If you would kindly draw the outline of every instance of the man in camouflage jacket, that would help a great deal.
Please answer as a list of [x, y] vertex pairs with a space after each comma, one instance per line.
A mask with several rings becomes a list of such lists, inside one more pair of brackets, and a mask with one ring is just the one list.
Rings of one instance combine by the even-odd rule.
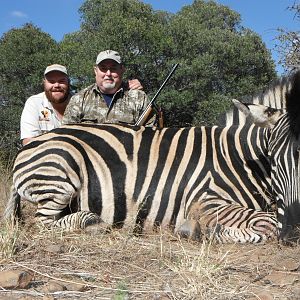
[[120, 56], [118, 52], [111, 50], [107, 50], [99, 53], [96, 60], [96, 64], [94, 68], [96, 83], [84, 89], [73, 96], [70, 100], [63, 117], [62, 124], [78, 123], [82, 122], [105, 123], [122, 123], [133, 124], [137, 121], [139, 116], [146, 107], [148, 103], [147, 95], [142, 91], [138, 89], [134, 89], [129, 90], [128, 85], [125, 84], [122, 79], [125, 69]]

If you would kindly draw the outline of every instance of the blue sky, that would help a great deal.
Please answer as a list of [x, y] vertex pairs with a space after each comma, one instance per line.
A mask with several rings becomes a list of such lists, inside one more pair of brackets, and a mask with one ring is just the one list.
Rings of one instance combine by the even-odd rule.
[[[27, 22], [31, 22], [45, 32], [49, 33], [52, 37], [58, 41], [62, 39], [64, 34], [74, 32], [80, 28], [80, 18], [78, 10], [84, 0], [2, 0], [0, 14], [0, 35], [15, 27], [19, 27], [23, 25]], [[273, 59], [277, 62], [279, 57], [274, 49], [276, 35], [278, 35], [277, 28], [283, 28], [289, 30], [299, 30], [299, 22], [294, 19], [293, 13], [286, 8], [293, 4], [295, 0], [217, 0], [218, 3], [229, 6], [233, 10], [237, 11], [241, 15], [242, 25], [254, 31], [260, 35], [268, 48], [272, 53]], [[193, 0], [142, 0], [144, 2], [152, 5], [153, 9], [158, 10], [163, 10], [175, 13], [184, 6], [192, 4]], [[277, 66], [278, 73], [281, 74], [282, 68]]]

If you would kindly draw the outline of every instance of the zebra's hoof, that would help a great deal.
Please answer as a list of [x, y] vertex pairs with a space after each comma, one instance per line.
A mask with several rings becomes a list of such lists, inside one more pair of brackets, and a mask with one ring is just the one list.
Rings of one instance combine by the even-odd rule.
[[110, 232], [111, 230], [111, 226], [102, 222], [103, 223], [98, 223], [87, 226], [84, 230], [86, 232], [92, 235], [97, 235], [106, 234]]
[[202, 234], [200, 224], [195, 220], [186, 220], [179, 228], [177, 232], [180, 236], [185, 238], [192, 239], [198, 241], [202, 241]]

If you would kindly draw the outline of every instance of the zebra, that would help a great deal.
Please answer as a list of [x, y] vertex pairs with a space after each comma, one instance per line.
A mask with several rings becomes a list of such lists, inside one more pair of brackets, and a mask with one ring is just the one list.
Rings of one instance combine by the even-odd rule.
[[[119, 227], [132, 224], [137, 232], [159, 226], [170, 227], [177, 233], [198, 238], [203, 232], [212, 233], [219, 242], [263, 242], [277, 236], [284, 240], [290, 238], [293, 227], [299, 223], [298, 211], [299, 205], [299, 142], [300, 108], [297, 100], [300, 96], [298, 83], [300, 79], [296, 76], [292, 83], [292, 87], [287, 96], [287, 113], [277, 116], [278, 120], [270, 126], [263, 128], [253, 124], [244, 124], [239, 126], [219, 127], [165, 128], [156, 131], [151, 128], [115, 125], [83, 124], [65, 125], [35, 139], [21, 150], [14, 163], [12, 196], [9, 201], [5, 214], [6, 218], [14, 212], [21, 197], [37, 204], [37, 218], [46, 225], [71, 230], [77, 228], [83, 228], [103, 223]], [[253, 122], [258, 123], [265, 119], [259, 116], [259, 106], [257, 110], [249, 109]], [[262, 114], [266, 114], [266, 110], [260, 109]]]
[[165, 128], [158, 130], [142, 127], [133, 127], [114, 124], [75, 124], [63, 126], [36, 138], [22, 149], [16, 158], [13, 170], [13, 190], [5, 214], [7, 219], [19, 205], [20, 197], [37, 204], [36, 217], [46, 226], [72, 230], [78, 228], [91, 228], [100, 224], [107, 224], [114, 227], [132, 226], [134, 232], [139, 233], [166, 227], [181, 235], [200, 239], [204, 233], [222, 243], [233, 242], [243, 243], [247, 242], [256, 243], [264, 242], [277, 236], [277, 222], [274, 198], [272, 192], [267, 140], [271, 133], [270, 128], [262, 128], [252, 124], [240, 126], [218, 127]]
[[[286, 95], [291, 89], [293, 80], [299, 77], [300, 69], [292, 72], [289, 75], [283, 76], [271, 82], [269, 86], [263, 90], [256, 93], [252, 96], [248, 95], [240, 98], [241, 102], [242, 102], [255, 109], [261, 105], [267, 109], [271, 113], [280, 111], [282, 113], [286, 112]], [[222, 126], [239, 125], [249, 121], [252, 122], [251, 118], [246, 118], [250, 115], [242, 111], [234, 105], [231, 109], [220, 115], [215, 125]]]

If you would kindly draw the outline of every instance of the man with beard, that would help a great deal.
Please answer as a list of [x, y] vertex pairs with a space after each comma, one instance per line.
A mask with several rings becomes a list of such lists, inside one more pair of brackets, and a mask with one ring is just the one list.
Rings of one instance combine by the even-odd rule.
[[71, 96], [70, 89], [70, 82], [67, 70], [65, 66], [57, 64], [54, 64], [49, 66], [45, 69], [43, 82], [44, 88], [44, 92], [32, 96], [27, 99], [21, 117], [20, 127], [22, 144], [25, 145], [34, 137], [46, 132], [61, 125], [61, 121], [66, 107]]
[[105, 50], [98, 54], [94, 68], [95, 78], [95, 83], [72, 96], [66, 109], [62, 122], [64, 124], [85, 122], [100, 123], [121, 123], [134, 124], [142, 112], [146, 107], [148, 103], [147, 95], [142, 91], [138, 89], [130, 90], [127, 83], [122, 80], [125, 68], [119, 53], [113, 50]]
[[[43, 82], [44, 88], [44, 92], [32, 96], [27, 99], [21, 117], [20, 127], [22, 144], [25, 145], [34, 137], [42, 134], [61, 125], [62, 119], [67, 105], [72, 95], [70, 89], [70, 81], [66, 67], [59, 64], [54, 64], [49, 66], [45, 69]], [[143, 88], [137, 79], [133, 79], [126, 84], [132, 89], [141, 89]]]

